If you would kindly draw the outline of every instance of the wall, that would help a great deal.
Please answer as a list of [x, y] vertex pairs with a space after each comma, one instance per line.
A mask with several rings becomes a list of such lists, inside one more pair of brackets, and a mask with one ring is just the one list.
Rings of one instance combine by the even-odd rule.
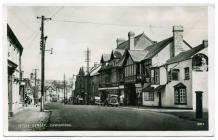
[[154, 92], [154, 101], [145, 101], [145, 94], [148, 94], [148, 92], [143, 92], [143, 101], [142, 102], [144, 106], [158, 106], [159, 102], [159, 100], [157, 92]]
[[163, 49], [152, 58], [152, 65], [153, 67], [157, 67], [162, 65], [165, 64], [168, 59], [170, 59], [170, 44], [172, 43], [169, 44]]
[[192, 75], [193, 79], [192, 83], [193, 87], [193, 93], [192, 91], [193, 97], [193, 109], [196, 110], [196, 95], [195, 91], [203, 91], [203, 109], [204, 111], [208, 111], [208, 72], [192, 71]]
[[22, 109], [21, 107], [23, 106], [23, 102], [21, 101], [20, 88], [20, 83], [18, 81], [14, 81], [14, 79], [15, 79], [19, 80], [20, 78], [21, 59], [20, 58], [21, 56], [20, 51], [10, 38], [8, 36], [7, 40], [8, 38], [7, 48], [8, 46], [8, 60], [9, 60], [18, 65], [14, 72], [13, 71], [12, 78], [13, 76], [12, 81], [12, 97], [11, 95], [12, 102], [10, 102], [12, 105], [12, 111], [11, 109], [12, 114], [16, 113], [21, 109]]
[[160, 67], [159, 71], [160, 69], [160, 85], [163, 85], [167, 83], [167, 71], [165, 67], [163, 66], [161, 67]]
[[[17, 113], [21, 108], [23, 104], [20, 98], [21, 98], [19, 94], [20, 85], [19, 82], [14, 82], [13, 80], [12, 85], [12, 111], [13, 113]], [[15, 76], [15, 77], [19, 77], [19, 72], [17, 70], [13, 73]]]
[[[192, 66], [192, 62], [190, 58], [189, 60], [188, 60], [181, 62], [168, 65], [168, 71], [172, 68], [179, 69], [179, 80], [177, 81], [172, 81], [167, 84], [166, 85], [165, 90], [165, 94], [162, 94], [162, 106], [165, 107], [169, 107], [186, 108], [192, 108], [192, 80], [191, 82], [192, 75], [191, 70]], [[178, 84], [181, 83], [185, 85], [186, 86], [187, 100], [187, 105], [175, 105], [174, 100], [174, 86]], [[189, 72], [190, 78], [189, 80], [184, 80], [185, 75], [184, 73], [184, 69], [185, 67], [189, 67], [190, 73]]]

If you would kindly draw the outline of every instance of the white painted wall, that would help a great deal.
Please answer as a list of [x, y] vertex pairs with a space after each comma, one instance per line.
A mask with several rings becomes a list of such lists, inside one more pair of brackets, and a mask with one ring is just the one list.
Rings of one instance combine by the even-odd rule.
[[203, 109], [204, 111], [208, 111], [208, 72], [192, 71], [192, 75], [193, 81], [192, 80], [193, 90], [193, 109], [196, 110], [196, 95], [195, 91], [203, 91], [203, 99], [202, 97], [203, 103]]
[[158, 96], [156, 92], [154, 92], [154, 101], [149, 101], [145, 100], [146, 93], [147, 94], [149, 94], [149, 92], [143, 92], [143, 102], [142, 102], [144, 106], [158, 106], [159, 102], [159, 100]]
[[167, 72], [166, 68], [162, 66], [161, 68], [160, 66], [160, 85], [163, 85], [167, 83]]
[[[7, 44], [8, 50], [8, 60], [9, 60], [18, 65], [14, 73], [12, 74], [14, 78], [19, 79], [20, 79], [20, 73], [19, 75], [20, 67], [21, 67], [20, 64], [20, 52], [18, 48], [13, 44], [11, 43], [9, 38], [7, 38], [8, 40]], [[22, 101], [20, 99], [19, 90], [20, 86], [19, 82], [14, 82], [14, 80], [13, 78], [12, 85], [12, 112], [15, 113], [19, 111], [21, 109], [22, 105]]]
[[166, 63], [167, 60], [170, 59], [170, 44], [172, 43], [169, 44], [157, 54], [152, 58], [152, 67], [158, 67]]
[[[190, 58], [189, 60], [188, 60], [181, 62], [168, 65], [168, 71], [172, 68], [180, 69], [179, 70], [179, 80], [177, 81], [172, 81], [167, 84], [166, 85], [165, 90], [165, 94], [162, 94], [162, 106], [165, 107], [169, 107], [186, 108], [192, 108], [192, 80], [191, 82], [192, 75], [191, 70], [192, 62]], [[187, 98], [187, 105], [175, 105], [174, 100], [174, 86], [178, 84], [181, 83], [185, 85], [186, 86]], [[190, 79], [188, 80], [184, 80], [185, 78], [184, 69], [185, 67], [189, 67], [190, 71]]]
[[[19, 82], [14, 82], [13, 80], [12, 85], [12, 111], [13, 113], [17, 113], [20, 109], [21, 111], [22, 103], [20, 100], [19, 89], [20, 84], [19, 86]], [[18, 77], [19, 76], [19, 72], [17, 71], [14, 72], [15, 77]]]

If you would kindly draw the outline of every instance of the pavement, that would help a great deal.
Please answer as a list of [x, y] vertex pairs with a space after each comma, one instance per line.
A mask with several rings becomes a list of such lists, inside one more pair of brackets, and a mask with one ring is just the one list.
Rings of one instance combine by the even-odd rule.
[[23, 110], [17, 113], [12, 117], [9, 118], [9, 131], [41, 131], [46, 130], [46, 127], [48, 123], [50, 115], [50, 112], [48, 111], [40, 112], [40, 108], [38, 105], [38, 107], [31, 105], [30, 105], [26, 107], [25, 106]]
[[181, 118], [175, 115], [161, 112], [157, 112], [150, 110], [146, 110], [124, 107], [107, 107], [92, 105], [64, 105], [60, 103], [56, 102], [54, 103], [48, 103], [45, 108], [52, 111], [48, 126], [46, 130], [49, 131], [73, 131], [82, 130], [91, 131], [95, 130], [102, 131], [183, 131], [187, 130], [193, 131], [204, 130], [208, 130], [208, 126], [206, 124], [192, 120]]
[[161, 113], [165, 113], [177, 116], [177, 117], [190, 120], [204, 123], [208, 125], [208, 112], [203, 112], [203, 117], [201, 118], [196, 118], [196, 116], [194, 115], [196, 115], [194, 110], [190, 109], [184, 109], [170, 108], [166, 108], [154, 107], [138, 106], [140, 107], [134, 106], [120, 106], [120, 107], [128, 109], [140, 110], [145, 111], [152, 111]]

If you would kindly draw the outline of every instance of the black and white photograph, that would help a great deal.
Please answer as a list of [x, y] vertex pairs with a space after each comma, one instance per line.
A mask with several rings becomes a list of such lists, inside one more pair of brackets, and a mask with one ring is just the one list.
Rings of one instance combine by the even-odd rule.
[[212, 129], [210, 117], [211, 113], [210, 108], [211, 90], [209, 89], [210, 57], [208, 50], [214, 47], [209, 38], [209, 6], [205, 5], [198, 6], [170, 5], [98, 5], [8, 5], [4, 7], [5, 15], [3, 27], [4, 34], [3, 39], [3, 49], [6, 56], [3, 61], [5, 61], [4, 100], [5, 119], [4, 128], [8, 133], [19, 132], [49, 132], [48, 137], [52, 134], [61, 136], [66, 132], [127, 132], [140, 132], [149, 135], [149, 132], [156, 132], [158, 137], [158, 132], [176, 132], [180, 135], [187, 131], [197, 135], [201, 133], [206, 134]]

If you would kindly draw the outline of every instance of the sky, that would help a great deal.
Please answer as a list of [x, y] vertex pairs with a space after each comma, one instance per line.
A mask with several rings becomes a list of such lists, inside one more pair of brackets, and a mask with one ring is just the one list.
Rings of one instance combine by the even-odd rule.
[[45, 79], [56, 80], [63, 80], [64, 74], [65, 72], [67, 78], [72, 78], [74, 74], [78, 74], [79, 68], [83, 66], [86, 67], [85, 56], [85, 51], [88, 47], [91, 51], [91, 58], [90, 67], [96, 62], [99, 63], [102, 53], [111, 53], [112, 50], [116, 48], [116, 39], [121, 38], [128, 39], [128, 32], [133, 31], [137, 35], [143, 32], [150, 38], [155, 41], [160, 41], [169, 37], [172, 36], [172, 25], [182, 25], [184, 28], [184, 39], [193, 47], [199, 45], [204, 39], [208, 39], [208, 16], [207, 7], [193, 7], [189, 6], [183, 7], [169, 7], [163, 6], [161, 7], [129, 6], [80, 6], [9, 6], [7, 9], [7, 22], [14, 32], [24, 49], [22, 56], [22, 69], [24, 72], [24, 77], [29, 77], [30, 73], [36, 68], [39, 69], [38, 73], [38, 77], [40, 77], [41, 62], [40, 45], [40, 32], [41, 20], [35, 17], [43, 15], [53, 20], [49, 21], [45, 21], [45, 35], [49, 37], [46, 42], [46, 50], [53, 48], [53, 55], [48, 51], [45, 56]]

